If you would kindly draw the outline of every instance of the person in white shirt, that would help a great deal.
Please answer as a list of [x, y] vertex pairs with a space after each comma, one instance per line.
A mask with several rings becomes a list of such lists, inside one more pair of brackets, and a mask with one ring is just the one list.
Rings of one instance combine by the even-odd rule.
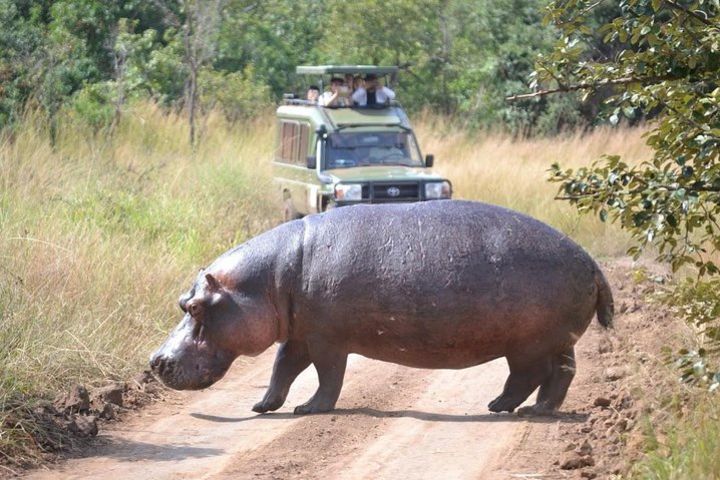
[[330, 90], [323, 93], [318, 100], [318, 104], [322, 106], [340, 107], [352, 105], [349, 96], [349, 89], [344, 86], [344, 79], [337, 77], [331, 78], [330, 86]]
[[369, 74], [365, 76], [364, 83], [364, 87], [359, 88], [353, 93], [352, 98], [355, 105], [360, 106], [369, 106], [386, 104], [395, 99], [395, 93], [387, 87], [380, 85], [377, 76], [374, 74]]

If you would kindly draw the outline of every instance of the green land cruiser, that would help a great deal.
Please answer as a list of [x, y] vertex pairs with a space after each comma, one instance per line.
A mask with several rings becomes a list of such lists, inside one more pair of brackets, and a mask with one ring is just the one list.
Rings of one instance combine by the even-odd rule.
[[[408, 119], [402, 108], [396, 102], [368, 107], [336, 107], [322, 106], [306, 100], [288, 99], [277, 110], [278, 133], [273, 161], [274, 177], [282, 195], [284, 220], [290, 220], [336, 207], [361, 203], [410, 202], [451, 198], [452, 187], [449, 181], [432, 172], [433, 154], [423, 158]], [[320, 86], [324, 76], [364, 75], [373, 74], [378, 76], [395, 75], [398, 67], [354, 66], [298, 66], [297, 74], [320, 77]]]

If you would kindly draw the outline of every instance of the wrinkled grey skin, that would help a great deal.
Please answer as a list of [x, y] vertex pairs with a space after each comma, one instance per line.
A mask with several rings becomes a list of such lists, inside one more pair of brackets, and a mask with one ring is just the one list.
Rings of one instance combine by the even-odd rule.
[[596, 313], [602, 326], [611, 326], [614, 305], [609, 287], [597, 264], [566, 236], [529, 217], [496, 206], [462, 201], [436, 201], [419, 203], [346, 207], [283, 224], [225, 253], [199, 275], [192, 289], [180, 299], [180, 307], [187, 314], [151, 360], [151, 367], [167, 386], [178, 389], [203, 389], [221, 378], [238, 355], [257, 355], [276, 342], [282, 343], [277, 355], [268, 392], [252, 410], [263, 413], [281, 408], [293, 380], [312, 363], [318, 372], [319, 388], [310, 400], [294, 409], [297, 414], [331, 411], [339, 398], [348, 353], [420, 368], [465, 368], [505, 356], [511, 370], [502, 394], [488, 405], [491, 412], [514, 411], [539, 386], [537, 404], [527, 409], [530, 413], [552, 413], [561, 406], [575, 371], [573, 347]]

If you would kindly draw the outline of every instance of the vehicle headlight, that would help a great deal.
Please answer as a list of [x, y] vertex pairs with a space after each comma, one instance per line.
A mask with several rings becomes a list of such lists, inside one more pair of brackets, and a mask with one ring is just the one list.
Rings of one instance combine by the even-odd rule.
[[362, 200], [362, 184], [337, 184], [335, 187], [335, 199], [338, 201], [358, 201]]
[[438, 182], [430, 182], [425, 184], [425, 199], [438, 199], [451, 198], [452, 192], [451, 184], [447, 181], [442, 181]]

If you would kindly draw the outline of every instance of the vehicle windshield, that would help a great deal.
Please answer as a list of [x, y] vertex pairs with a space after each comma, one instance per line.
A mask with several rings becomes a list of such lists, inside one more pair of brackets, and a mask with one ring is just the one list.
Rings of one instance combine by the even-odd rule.
[[325, 153], [326, 169], [384, 165], [421, 167], [423, 164], [420, 153], [412, 133], [404, 132], [340, 132], [330, 134], [327, 139]]

